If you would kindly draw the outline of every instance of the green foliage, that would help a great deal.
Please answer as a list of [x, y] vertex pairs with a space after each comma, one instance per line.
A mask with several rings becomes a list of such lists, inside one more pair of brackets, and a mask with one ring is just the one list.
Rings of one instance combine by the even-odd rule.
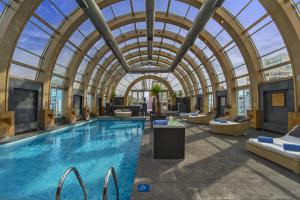
[[161, 86], [158, 84], [154, 84], [152, 87], [151, 91], [151, 95], [153, 96], [157, 96], [161, 91]]
[[175, 91], [171, 94], [173, 98], [176, 98], [177, 96], [177, 92]]
[[180, 98], [183, 97], [183, 92], [184, 91], [180, 90], [178, 91], [178, 95]]
[[112, 91], [111, 96], [112, 98], [116, 97], [116, 92], [114, 91]]

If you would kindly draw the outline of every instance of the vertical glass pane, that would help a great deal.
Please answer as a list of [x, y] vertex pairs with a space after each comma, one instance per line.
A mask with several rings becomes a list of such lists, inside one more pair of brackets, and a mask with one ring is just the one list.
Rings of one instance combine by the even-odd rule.
[[250, 96], [250, 92], [249, 89], [244, 89], [246, 90], [238, 90], [237, 95], [238, 114], [238, 115], [245, 116], [247, 115], [247, 110], [250, 110], [251, 108], [250, 100], [251, 100]]
[[59, 117], [63, 116], [62, 115], [63, 95], [63, 90], [61, 89], [55, 88], [51, 88], [51, 106], [50, 104], [52, 111], [53, 109], [54, 115], [54, 116]]
[[208, 97], [208, 108], [209, 112], [214, 111], [213, 96], [213, 94], [209, 94]]
[[288, 65], [282, 66], [277, 68], [271, 69], [263, 72], [265, 80], [266, 81], [270, 81], [284, 78], [293, 76], [293, 73], [291, 65], [290, 64]]

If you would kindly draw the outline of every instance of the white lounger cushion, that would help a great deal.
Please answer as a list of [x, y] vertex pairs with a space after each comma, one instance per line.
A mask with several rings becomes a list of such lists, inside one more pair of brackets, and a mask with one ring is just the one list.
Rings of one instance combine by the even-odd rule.
[[257, 138], [253, 138], [249, 139], [249, 142], [265, 148], [269, 150], [273, 151], [286, 156], [292, 158], [299, 160], [300, 160], [300, 152], [290, 151], [285, 150], [283, 149], [283, 145], [284, 143], [295, 144], [300, 144], [300, 140], [299, 138], [287, 135], [283, 136], [285, 137], [278, 138], [274, 138], [273, 143], [266, 143], [258, 142]]
[[231, 125], [240, 124], [240, 123], [229, 121], [227, 121], [227, 123], [218, 122], [213, 120], [209, 122], [211, 123], [209, 124], [216, 125], [226, 126]]

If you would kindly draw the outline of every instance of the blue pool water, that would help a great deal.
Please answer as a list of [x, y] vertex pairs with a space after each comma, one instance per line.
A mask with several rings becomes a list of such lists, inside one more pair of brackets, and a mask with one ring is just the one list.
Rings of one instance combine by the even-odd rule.
[[[120, 199], [125, 200], [130, 199], [132, 187], [134, 179], [141, 140], [144, 128], [144, 121], [138, 120], [126, 121], [128, 120], [99, 120], [42, 135], [36, 138], [0, 146], [0, 199], [11, 200], [20, 199], [24, 200], [35, 199], [55, 199], [56, 188], [59, 180], [67, 168], [71, 166], [75, 166], [81, 175], [88, 189], [89, 199], [101, 199], [102, 194], [103, 180], [106, 173], [110, 166], [113, 166], [116, 170], [119, 181], [120, 193]], [[62, 198], [71, 200], [82, 199], [83, 195], [78, 183], [74, 175], [70, 174], [67, 178], [63, 187]], [[113, 199], [115, 193], [112, 180], [110, 181], [109, 192], [109, 199]]]

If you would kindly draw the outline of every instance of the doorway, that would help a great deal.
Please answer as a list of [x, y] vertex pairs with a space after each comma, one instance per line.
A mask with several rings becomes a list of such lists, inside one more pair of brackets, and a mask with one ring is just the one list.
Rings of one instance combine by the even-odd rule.
[[218, 99], [217, 112], [218, 116], [223, 116], [225, 115], [226, 103], [227, 99], [226, 96], [218, 96], [218, 97], [217, 101]]
[[14, 98], [11, 98], [13, 102], [15, 114], [15, 119], [16, 133], [21, 132], [33, 130], [38, 128], [38, 91], [32, 90], [23, 89], [15, 88], [14, 91]]
[[82, 96], [78, 95], [74, 95], [73, 98], [73, 106], [75, 110], [77, 120], [78, 119], [82, 119], [82, 107], [83, 103]]

